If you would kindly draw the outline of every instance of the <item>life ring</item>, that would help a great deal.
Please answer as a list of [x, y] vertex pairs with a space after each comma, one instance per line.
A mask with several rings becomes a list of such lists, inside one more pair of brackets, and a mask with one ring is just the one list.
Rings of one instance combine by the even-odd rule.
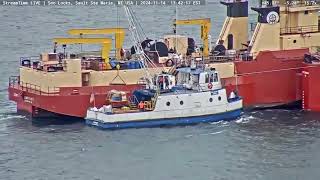
[[212, 83], [209, 83], [208, 86], [209, 89], [212, 89], [213, 86]]

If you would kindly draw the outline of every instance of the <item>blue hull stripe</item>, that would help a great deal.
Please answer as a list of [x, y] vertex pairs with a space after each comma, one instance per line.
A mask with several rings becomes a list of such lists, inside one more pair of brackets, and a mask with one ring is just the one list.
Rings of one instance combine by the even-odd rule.
[[94, 126], [105, 129], [116, 129], [133, 128], [152, 127], [167, 126], [188, 125], [200, 123], [213, 122], [224, 120], [228, 121], [229, 120], [233, 120], [240, 116], [242, 111], [242, 109], [238, 109], [236, 110], [222, 113], [210, 115], [191, 117], [174, 118], [168, 119], [162, 119], [148, 120], [142, 121], [124, 122], [108, 123], [104, 123], [97, 121], [89, 119], [86, 119], [86, 124], [91, 125], [89, 126]]

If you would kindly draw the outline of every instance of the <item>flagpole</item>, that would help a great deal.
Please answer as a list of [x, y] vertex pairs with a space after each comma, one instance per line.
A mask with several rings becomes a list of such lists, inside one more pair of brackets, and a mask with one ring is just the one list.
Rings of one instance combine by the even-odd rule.
[[94, 94], [93, 90], [93, 86], [91, 86], [91, 92], [90, 99], [90, 103], [94, 102], [93, 103], [94, 107], [96, 107], [95, 97]]
[[93, 91], [93, 87], [92, 85], [93, 98], [94, 107], [96, 107], [95, 96], [94, 92]]

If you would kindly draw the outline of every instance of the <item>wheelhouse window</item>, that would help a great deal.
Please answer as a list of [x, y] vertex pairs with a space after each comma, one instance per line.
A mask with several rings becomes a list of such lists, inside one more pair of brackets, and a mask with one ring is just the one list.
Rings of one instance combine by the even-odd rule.
[[210, 82], [214, 82], [214, 74], [211, 74], [210, 77]]
[[209, 74], [205, 74], [205, 83], [209, 83]]
[[219, 81], [218, 77], [218, 73], [214, 73], [214, 82], [218, 82]]

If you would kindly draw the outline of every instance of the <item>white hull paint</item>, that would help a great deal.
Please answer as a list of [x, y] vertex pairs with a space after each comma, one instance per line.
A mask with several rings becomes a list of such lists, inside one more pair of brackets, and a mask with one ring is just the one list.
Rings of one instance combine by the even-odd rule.
[[[181, 91], [177, 93], [168, 93], [162, 94], [158, 96], [154, 111], [147, 111], [130, 113], [114, 114], [108, 114], [103, 112], [95, 111], [92, 109], [88, 109], [86, 118], [88, 124], [103, 127], [101, 124], [114, 124], [113, 128], [117, 127], [117, 124], [125, 123], [129, 123], [148, 121], [162, 121], [161, 125], [170, 124], [170, 120], [177, 122], [173, 124], [179, 124], [178, 119], [187, 118], [191, 119], [197, 117], [209, 117], [215, 115], [223, 115], [219, 118], [212, 118], [212, 121], [224, 120], [224, 117], [228, 119], [236, 116], [234, 113], [230, 116], [228, 112], [240, 112], [242, 108], [242, 99], [238, 98], [234, 100], [229, 102], [227, 98], [225, 89], [217, 89], [219, 90], [201, 92], [189, 91]], [[202, 122], [200, 118], [197, 122], [190, 121], [190, 123]], [[181, 123], [185, 124], [189, 121], [181, 121]], [[137, 123], [137, 126], [131, 126], [134, 127], [140, 127]], [[207, 122], [211, 120], [210, 119], [205, 121]]]

